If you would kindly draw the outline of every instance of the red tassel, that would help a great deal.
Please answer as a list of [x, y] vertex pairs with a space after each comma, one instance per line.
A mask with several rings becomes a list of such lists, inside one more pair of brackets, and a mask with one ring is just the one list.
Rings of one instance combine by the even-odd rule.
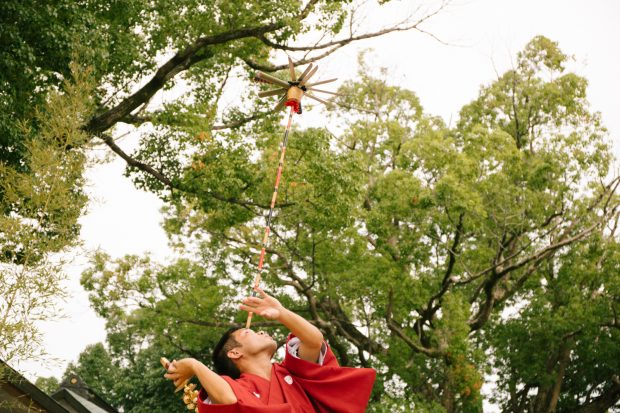
[[289, 107], [293, 107], [292, 108], [295, 113], [300, 113], [300, 102], [296, 100], [290, 99], [285, 102], [285, 106]]

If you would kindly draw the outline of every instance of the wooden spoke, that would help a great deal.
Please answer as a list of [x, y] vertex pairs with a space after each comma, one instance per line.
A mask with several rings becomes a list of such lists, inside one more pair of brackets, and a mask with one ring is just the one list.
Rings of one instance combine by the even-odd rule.
[[329, 106], [332, 104], [331, 102], [324, 100], [313, 95], [308, 93], [306, 93], [305, 96], [306, 96], [317, 101], [326, 105]]
[[282, 88], [278, 89], [259, 92], [258, 95], [260, 97], [266, 97], [280, 94], [281, 93], [286, 92], [286, 90], [285, 88]]
[[334, 79], [329, 79], [320, 81], [310, 84], [306, 85], [308, 88], [311, 87], [318, 85], [319, 85], [332, 82], [337, 80], [337, 78], [332, 78]]
[[318, 66], [313, 67], [308, 74], [304, 79], [304, 80], [299, 83], [299, 86], [301, 86], [305, 85], [310, 78], [315, 74], [318, 69]]
[[291, 81], [295, 82], [296, 81], [296, 77], [294, 65], [292, 60], [289, 56], [288, 58], [288, 62], [289, 68], [290, 73]]
[[307, 75], [310, 70], [312, 69], [313, 65], [311, 62], [306, 68], [299, 78], [299, 80], [300, 82], [304, 80], [306, 75]]
[[279, 110], [283, 107], [285, 102], [286, 102], [286, 95], [284, 95], [278, 102], [274, 108], [275, 111]]
[[275, 77], [267, 74], [261, 71], [257, 71], [256, 73], [256, 77], [261, 80], [265, 81], [265, 82], [274, 84], [288, 88], [290, 85], [285, 81]]
[[343, 94], [335, 92], [319, 89], [312, 88], [308, 87], [307, 90], [309, 91], [325, 93], [338, 96], [344, 96]]

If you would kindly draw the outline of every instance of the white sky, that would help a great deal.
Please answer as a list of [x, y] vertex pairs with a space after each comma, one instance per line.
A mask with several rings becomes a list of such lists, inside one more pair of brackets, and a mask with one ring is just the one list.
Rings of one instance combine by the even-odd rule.
[[[508, 69], [517, 52], [535, 35], [542, 34], [559, 43], [562, 51], [577, 57], [572, 69], [589, 80], [588, 96], [594, 110], [600, 111], [614, 141], [620, 134], [619, 98], [620, 94], [620, 48], [617, 43], [620, 38], [620, 2], [613, 0], [460, 0], [423, 25], [423, 29], [461, 47], [445, 46], [428, 36], [414, 31], [392, 34], [348, 46], [319, 63], [318, 78], [338, 77], [342, 80], [355, 78], [358, 51], [372, 47], [368, 62], [387, 68], [392, 83], [412, 90], [417, 93], [426, 112], [442, 116], [447, 122], [456, 120], [460, 108], [476, 97], [480, 86], [492, 82], [496, 76], [494, 66], [500, 74]], [[65, 319], [43, 325], [45, 351], [51, 356], [45, 362], [25, 363], [15, 366], [32, 379], [38, 376], [61, 376], [68, 362], [75, 361], [86, 345], [105, 340], [104, 322], [90, 309], [87, 296], [79, 284], [80, 275], [87, 262], [87, 251], [100, 248], [115, 257], [149, 251], [163, 263], [170, 256], [165, 235], [161, 227], [160, 202], [154, 195], [137, 190], [127, 178], [123, 177], [124, 163], [117, 157], [113, 162], [96, 166], [87, 172], [91, 202], [88, 213], [81, 220], [84, 251], [78, 252], [74, 263], [66, 269], [69, 276], [67, 287], [72, 296], [65, 304]], [[367, 22], [376, 27], [377, 22], [397, 20], [415, 2], [400, 1], [373, 15]], [[325, 115], [313, 109], [295, 120], [299, 127], [323, 126]], [[128, 137], [119, 144], [130, 153], [136, 143], [135, 137]]]

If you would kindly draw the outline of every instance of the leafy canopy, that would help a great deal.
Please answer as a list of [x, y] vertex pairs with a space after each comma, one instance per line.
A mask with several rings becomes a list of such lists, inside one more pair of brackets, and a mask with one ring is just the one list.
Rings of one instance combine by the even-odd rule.
[[[264, 277], [265, 286], [285, 304], [319, 326], [344, 365], [375, 367], [379, 374], [370, 409], [376, 411], [481, 412], [485, 379], [491, 372], [499, 377], [494, 399], [508, 411], [548, 411], [559, 407], [581, 411], [606, 411], [618, 402], [617, 364], [612, 342], [617, 342], [617, 295], [612, 278], [617, 242], [604, 228], [617, 217], [616, 178], [603, 185], [612, 159], [605, 130], [585, 99], [586, 80], [564, 70], [568, 59], [553, 41], [537, 36], [518, 54], [516, 67], [481, 89], [479, 96], [464, 108], [454, 129], [424, 112], [415, 93], [390, 85], [362, 64], [358, 82], [347, 82], [341, 87], [343, 105], [360, 109], [348, 112], [338, 137], [323, 129], [296, 130], [291, 137]], [[174, 151], [166, 152], [172, 162], [178, 160], [175, 178], [182, 191], [167, 199], [165, 227], [173, 244], [186, 256], [166, 266], [133, 255], [118, 260], [99, 253], [81, 279], [97, 312], [107, 319], [111, 357], [125, 365], [127, 374], [158, 370], [156, 354], [187, 355], [205, 360], [223, 328], [244, 321], [235, 304], [252, 281], [276, 164], [280, 130], [267, 118], [241, 128], [200, 135], [201, 123], [188, 120], [178, 134], [167, 134], [169, 146], [185, 145], [184, 163]], [[142, 148], [142, 159], [151, 161], [162, 155], [157, 145]], [[255, 326], [271, 329], [282, 340], [285, 332], [267, 321]], [[142, 404], [152, 406], [160, 393], [142, 394]], [[138, 181], [152, 176], [141, 170], [135, 176]]]

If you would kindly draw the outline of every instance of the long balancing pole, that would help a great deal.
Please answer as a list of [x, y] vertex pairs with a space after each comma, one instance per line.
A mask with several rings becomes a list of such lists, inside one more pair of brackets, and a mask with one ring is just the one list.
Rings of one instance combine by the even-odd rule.
[[[277, 197], [279, 185], [282, 173], [288, 138], [291, 126], [294, 109], [292, 106], [289, 113], [288, 121], [281, 144], [280, 156], [272, 198], [269, 213], [267, 217], [265, 230], [258, 266], [258, 270], [253, 283], [252, 295], [256, 297], [256, 293], [255, 289], [259, 287], [264, 260], [270, 232], [271, 221]], [[250, 328], [253, 313], [249, 311], [246, 323], [246, 328]]]

